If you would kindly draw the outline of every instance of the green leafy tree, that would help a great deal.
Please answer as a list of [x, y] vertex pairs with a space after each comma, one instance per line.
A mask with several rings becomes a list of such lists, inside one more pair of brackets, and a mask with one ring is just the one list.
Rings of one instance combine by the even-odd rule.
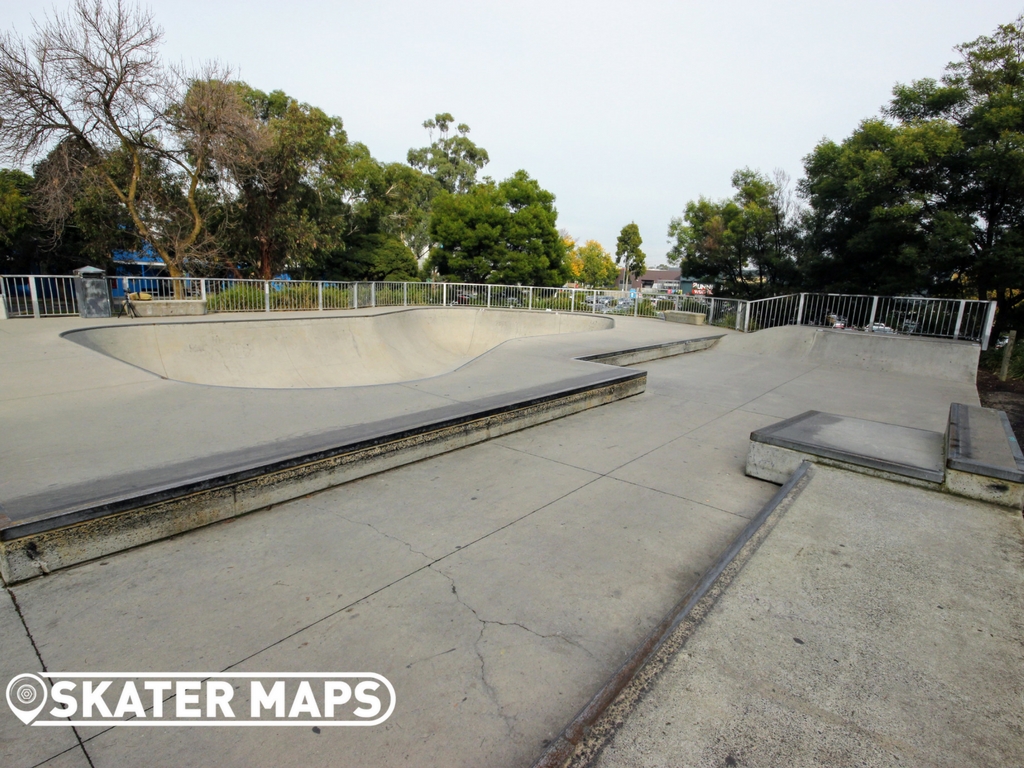
[[427, 270], [459, 281], [533, 285], [562, 285], [567, 278], [566, 247], [556, 228], [557, 211], [554, 207], [555, 196], [544, 189], [524, 171], [520, 171], [498, 184], [489, 181], [475, 186], [464, 194], [440, 193], [434, 201], [430, 225], [430, 236], [436, 244], [427, 263]]
[[33, 264], [39, 261], [41, 235], [31, 208], [33, 178], [20, 170], [0, 169], [0, 274], [27, 273], [33, 269]]
[[240, 84], [236, 86], [251, 109], [257, 127], [242, 161], [234, 163], [229, 173], [238, 191], [219, 226], [219, 233], [237, 268], [266, 280], [285, 270], [302, 271], [327, 258], [331, 252], [342, 249], [351, 216], [351, 181], [356, 161], [373, 162], [364, 146], [349, 144], [341, 119], [329, 116], [319, 109], [299, 102], [280, 91], [267, 93]]
[[646, 272], [645, 260], [646, 256], [640, 247], [643, 243], [638, 226], [634, 221], [623, 227], [617, 239], [616, 258], [616, 264], [623, 267], [626, 282], [638, 277]]
[[971, 260], [970, 229], [960, 214], [949, 206], [950, 185], [947, 164], [962, 146], [959, 131], [945, 120], [921, 120], [893, 125], [882, 119], [865, 120], [854, 134], [840, 144], [823, 140], [805, 160], [805, 176], [800, 188], [811, 206], [806, 218], [808, 252], [801, 265], [809, 286], [830, 291], [891, 294], [957, 292], [952, 277], [963, 273]]
[[932, 189], [944, 213], [957, 222], [942, 221], [946, 228], [969, 229], [970, 259], [955, 264], [958, 281], [981, 296], [996, 296], [1004, 324], [1024, 301], [1020, 288], [1024, 283], [1024, 15], [1009, 24], [1000, 26], [991, 36], [983, 36], [957, 47], [960, 59], [949, 64], [940, 82], [927, 79], [896, 87], [887, 114], [904, 126], [916, 126], [939, 120], [955, 128], [959, 142], [950, 148], [942, 164], [941, 184]]
[[355, 166], [353, 188], [354, 198], [353, 213], [350, 231], [357, 237], [373, 234], [381, 234], [398, 240], [410, 250], [418, 261], [428, 256], [430, 245], [429, 228], [430, 202], [439, 190], [438, 182], [432, 177], [402, 163], [381, 163], [369, 158]]
[[[476, 182], [476, 173], [489, 162], [488, 152], [468, 139], [470, 128], [465, 123], [455, 126], [456, 134], [450, 133], [455, 118], [449, 113], [440, 113], [422, 123], [428, 131], [432, 142], [428, 147], [409, 150], [407, 158], [409, 165], [434, 177], [442, 189], [454, 194], [467, 193]], [[438, 133], [438, 140], [433, 139], [435, 129]]]
[[726, 295], [753, 297], [778, 293], [790, 287], [797, 278], [796, 252], [799, 232], [794, 210], [787, 188], [787, 179], [779, 174], [774, 181], [758, 172], [743, 168], [733, 174], [732, 185], [736, 192], [732, 198], [716, 201], [703, 197], [687, 204], [684, 215], [671, 220], [667, 235], [675, 242], [669, 253], [669, 261], [681, 264], [688, 275], [716, 285]]
[[570, 249], [568, 257], [571, 278], [588, 287], [614, 287], [620, 271], [611, 256], [598, 241], [590, 240], [581, 245], [577, 245], [570, 240], [568, 244]]
[[328, 279], [343, 280], [404, 281], [416, 280], [418, 275], [418, 262], [412, 252], [399, 238], [378, 233], [354, 237], [344, 253], [344, 258], [334, 261], [329, 267], [327, 273]]
[[924, 79], [896, 86], [884, 120], [867, 120], [843, 143], [822, 142], [805, 162], [808, 176], [802, 187], [811, 205], [807, 236], [815, 257], [808, 266], [808, 274], [817, 286], [896, 292], [916, 292], [997, 298], [1001, 323], [1006, 324], [1024, 302], [1024, 158], [1024, 16], [1011, 23], [956, 49], [959, 59], [949, 64], [940, 80]]

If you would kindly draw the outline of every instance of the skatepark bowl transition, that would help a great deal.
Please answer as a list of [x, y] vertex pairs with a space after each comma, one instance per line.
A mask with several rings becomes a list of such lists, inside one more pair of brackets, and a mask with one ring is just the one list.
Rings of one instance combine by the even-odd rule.
[[1024, 765], [1024, 533], [1021, 516], [1024, 458], [999, 414], [980, 408], [975, 382], [978, 344], [791, 326], [748, 333], [641, 318], [576, 316], [541, 311], [428, 308], [154, 320], [0, 320], [0, 661], [3, 684], [24, 672], [376, 672], [394, 685], [395, 709], [384, 723], [370, 728], [34, 728], [0, 715], [0, 766], [600, 766]]

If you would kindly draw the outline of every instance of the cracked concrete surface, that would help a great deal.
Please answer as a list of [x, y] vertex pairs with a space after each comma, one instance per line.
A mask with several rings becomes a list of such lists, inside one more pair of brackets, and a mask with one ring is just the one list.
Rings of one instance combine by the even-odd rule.
[[[650, 374], [645, 394], [15, 586], [23, 617], [1, 624], [3, 679], [38, 667], [25, 626], [48, 668], [70, 670], [375, 671], [388, 677], [397, 691], [397, 708], [389, 721], [375, 728], [325, 729], [82, 729], [82, 747], [67, 733], [13, 727], [10, 717], [1, 722], [0, 765], [56, 764], [105, 766], [529, 765], [777, 489], [742, 474], [749, 431], [800, 411], [809, 392], [836, 412], [867, 418], [888, 418], [924, 428], [945, 417], [949, 391], [972, 403], [973, 388], [911, 377], [839, 369], [788, 360], [758, 359], [712, 350], [642, 365]], [[866, 390], [881, 384], [890, 387], [884, 399]], [[900, 400], [913, 399], [912, 411], [903, 411]]]
[[577, 763], [602, 768], [771, 766], [1004, 766], [1024, 764], [1024, 619], [1024, 530], [1019, 512], [827, 467], [814, 467], [810, 481], [679, 652], [647, 690], [637, 694], [638, 702], [594, 761]]

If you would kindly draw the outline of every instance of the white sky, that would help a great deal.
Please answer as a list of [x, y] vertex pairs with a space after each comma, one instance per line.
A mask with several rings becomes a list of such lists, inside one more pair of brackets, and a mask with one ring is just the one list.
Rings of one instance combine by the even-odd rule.
[[[404, 161], [408, 149], [429, 143], [423, 120], [445, 110], [472, 127], [471, 138], [489, 151], [491, 162], [483, 172], [501, 180], [522, 167], [557, 197], [559, 224], [580, 239], [597, 239], [613, 252], [620, 227], [633, 220], [639, 224], [650, 267], [664, 259], [669, 219], [697, 196], [728, 197], [731, 172], [745, 166], [769, 172], [779, 167], [798, 180], [803, 158], [822, 137], [840, 140], [888, 101], [894, 83], [939, 76], [957, 44], [987, 34], [1024, 11], [1024, 4], [994, 0], [920, 0], [672, 2], [543, 1], [490, 3], [449, 0], [445, 2], [309, 2], [305, 0], [158, 0], [150, 6], [164, 28], [166, 57], [191, 63], [216, 58], [256, 88], [281, 90], [343, 118], [350, 139], [364, 142], [378, 160]], [[0, 7], [0, 29], [29, 33], [31, 20], [64, 3], [9, 0]]]

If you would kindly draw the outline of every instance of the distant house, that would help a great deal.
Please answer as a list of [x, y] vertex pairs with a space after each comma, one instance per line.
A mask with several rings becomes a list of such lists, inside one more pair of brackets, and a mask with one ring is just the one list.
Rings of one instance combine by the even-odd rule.
[[695, 279], [690, 277], [682, 277], [680, 268], [673, 269], [657, 269], [649, 270], [639, 277], [630, 282], [629, 287], [633, 289], [674, 294], [678, 293], [685, 294], [693, 294], [694, 284], [700, 285]]

